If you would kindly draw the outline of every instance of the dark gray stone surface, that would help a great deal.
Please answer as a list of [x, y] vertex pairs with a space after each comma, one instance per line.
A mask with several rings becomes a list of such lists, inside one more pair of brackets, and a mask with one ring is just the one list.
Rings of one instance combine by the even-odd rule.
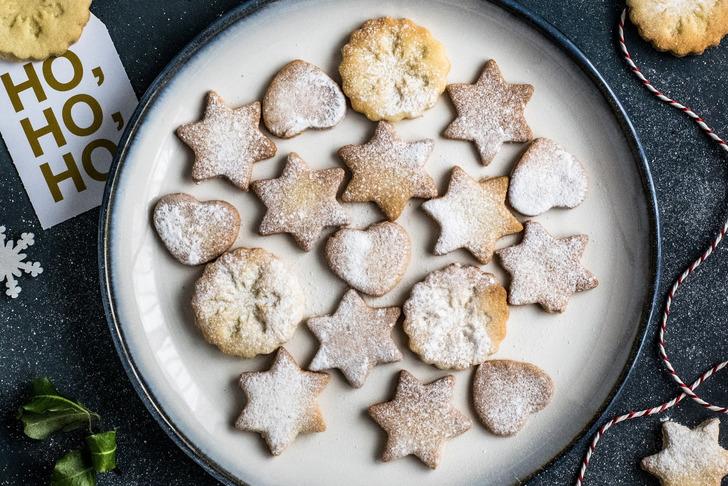
[[[17, 238], [22, 231], [33, 231], [37, 235], [31, 258], [42, 262], [45, 271], [39, 279], [23, 279], [20, 299], [0, 299], [0, 484], [45, 484], [55, 459], [81, 439], [72, 433], [41, 443], [24, 438], [13, 414], [27, 393], [26, 384], [33, 376], [50, 375], [61, 389], [102, 413], [106, 425], [118, 428], [121, 476], [105, 475], [99, 484], [212, 484], [216, 483], [173, 444], [154, 422], [131, 387], [115, 353], [103, 314], [98, 286], [96, 244], [98, 210], [93, 210], [44, 232], [40, 227], [4, 145], [0, 142], [0, 224], [7, 225], [9, 238]], [[665, 265], [660, 294], [663, 298], [673, 278], [708, 244], [726, 216], [727, 156], [697, 130], [692, 122], [646, 93], [627, 70], [616, 52], [614, 30], [621, 6], [605, 0], [523, 0], [524, 4], [558, 27], [580, 47], [603, 74], [631, 115], [645, 148], [656, 184], [662, 221]], [[158, 2], [95, 0], [92, 11], [106, 23], [139, 97], [173, 55], [204, 27], [240, 2], [232, 0], [167, 0]], [[678, 296], [669, 334], [669, 347], [676, 366], [690, 380], [710, 365], [728, 355], [728, 296], [724, 279], [728, 268], [728, 249], [722, 247]], [[727, 84], [728, 45], [709, 50], [704, 56], [679, 59], [652, 50], [628, 28], [628, 41], [643, 71], [672, 96], [684, 101], [705, 117], [717, 132], [728, 136]], [[594, 457], [587, 484], [658, 484], [637, 467], [640, 458], [659, 450], [659, 416], [620, 424], [611, 430]], [[620, 413], [660, 403], [678, 393], [657, 360], [654, 321], [648, 332], [648, 344], [614, 411]], [[533, 484], [573, 484], [584, 448], [579, 446], [556, 465], [533, 480]], [[692, 427], [711, 414], [688, 401], [660, 417], [671, 417]], [[724, 373], [712, 379], [703, 391], [713, 400], [728, 403], [728, 381]], [[722, 444], [728, 448], [728, 420], [723, 419]]]

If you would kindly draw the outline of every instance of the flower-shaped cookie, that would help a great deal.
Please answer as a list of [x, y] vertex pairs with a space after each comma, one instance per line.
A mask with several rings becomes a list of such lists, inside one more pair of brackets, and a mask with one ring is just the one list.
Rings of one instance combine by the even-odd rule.
[[683, 56], [691, 54], [702, 54], [706, 48], [718, 45], [723, 37], [728, 33], [728, 0], [627, 0], [631, 19], [638, 29], [641, 36], [653, 44], [656, 49], [663, 51], [668, 51], [677, 56]]

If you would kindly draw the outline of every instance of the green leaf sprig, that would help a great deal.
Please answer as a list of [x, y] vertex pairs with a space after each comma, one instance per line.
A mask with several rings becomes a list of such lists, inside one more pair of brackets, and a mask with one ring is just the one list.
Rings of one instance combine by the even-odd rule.
[[64, 432], [86, 427], [89, 434], [85, 439], [84, 447], [70, 451], [56, 462], [50, 481], [51, 486], [94, 486], [96, 482], [96, 474], [116, 470], [116, 430], [95, 433], [93, 429], [101, 423], [101, 417], [81, 404], [62, 396], [48, 378], [34, 379], [31, 385], [32, 395], [30, 401], [20, 407], [18, 418], [23, 424], [24, 434], [33, 439], [42, 440], [59, 431]]

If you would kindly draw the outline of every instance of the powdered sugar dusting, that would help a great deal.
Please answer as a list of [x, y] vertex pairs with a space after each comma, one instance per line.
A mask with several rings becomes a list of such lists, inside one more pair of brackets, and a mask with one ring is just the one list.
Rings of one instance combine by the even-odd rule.
[[442, 45], [425, 29], [406, 19], [381, 18], [369, 20], [351, 35], [350, 41], [342, 49], [343, 58], [340, 68], [344, 91], [351, 100], [353, 108], [374, 121], [382, 120], [397, 121], [403, 118], [414, 118], [433, 106], [444, 89], [450, 66]]
[[329, 381], [328, 374], [314, 373], [301, 370], [285, 348], [280, 348], [273, 366], [268, 371], [243, 373], [240, 379], [240, 385], [247, 397], [247, 404], [235, 424], [235, 428], [262, 433], [273, 455], [279, 455], [301, 432], [319, 432], [326, 429], [315, 399]]
[[[366, 287], [371, 274], [375, 271], [379, 270], [376, 260], [372, 253], [373, 240], [370, 236], [363, 232], [345, 230], [347, 236], [342, 235], [344, 248], [337, 250], [338, 255], [341, 259], [341, 273], [347, 277], [346, 280], [350, 282], [353, 287], [361, 290], [361, 287]], [[384, 249], [380, 247], [374, 250], [374, 254], [379, 253]]]
[[437, 195], [437, 188], [434, 181], [424, 169], [426, 161], [433, 149], [434, 143], [432, 139], [426, 139], [409, 142], [401, 140], [392, 125], [386, 122], [378, 122], [374, 136], [364, 145], [347, 145], [338, 150], [338, 154], [352, 171], [352, 177], [341, 199], [347, 202], [364, 202], [373, 201], [380, 207], [390, 221], [397, 220], [410, 198], [430, 198]]
[[458, 116], [446, 129], [444, 135], [449, 138], [474, 141], [478, 149], [483, 164], [487, 165], [495, 156], [504, 142], [525, 142], [531, 139], [532, 133], [524, 117], [525, 106], [532, 96], [533, 86], [526, 84], [509, 84], [505, 82], [495, 61], [490, 59], [486, 64], [476, 84], [449, 84], [447, 90], [456, 108]]
[[644, 458], [641, 463], [643, 469], [660, 478], [663, 484], [678, 485], [719, 485], [722, 478], [728, 475], [728, 450], [723, 449], [719, 443], [719, 435], [720, 419], [712, 418], [705, 421], [692, 430], [687, 427], [675, 422], [663, 422], [663, 450], [657, 454]]
[[409, 237], [404, 229], [396, 223], [383, 222], [375, 224], [364, 230], [345, 228], [340, 230], [328, 239], [325, 252], [327, 260], [332, 271], [354, 288], [367, 294], [378, 296], [383, 295], [396, 286], [406, 271], [410, 259], [411, 245]]
[[519, 431], [525, 424], [529, 415], [538, 412], [548, 404], [553, 394], [553, 381], [544, 371], [532, 364], [508, 360], [495, 360], [482, 363], [476, 371], [472, 389], [474, 406], [483, 424], [496, 435], [511, 435]]
[[186, 194], [172, 194], [161, 197], [155, 207], [153, 218], [156, 231], [171, 254], [181, 262], [188, 265], [197, 265], [212, 260], [228, 249], [234, 242], [238, 235], [240, 221], [237, 209], [223, 201], [215, 201], [201, 202]]
[[287, 64], [277, 73], [267, 90], [263, 100], [263, 119], [266, 126], [274, 135], [286, 138], [292, 137], [309, 128], [328, 128], [337, 124], [343, 119], [346, 109], [346, 101], [340, 88], [326, 73], [316, 66], [301, 60], [296, 60]]
[[583, 202], [586, 194], [588, 182], [583, 166], [575, 157], [564, 150], [561, 146], [549, 139], [540, 138], [533, 141], [519, 161], [512, 172], [508, 195], [511, 206], [522, 214], [533, 216], [540, 214], [553, 207], [574, 208]]
[[354, 290], [348, 290], [334, 315], [313, 318], [308, 320], [307, 325], [316, 336], [321, 345], [309, 367], [313, 371], [335, 368], [339, 368], [352, 386], [359, 387], [363, 385], [370, 370], [379, 363], [388, 363], [401, 360], [402, 356], [392, 339], [391, 334], [400, 314], [400, 309], [396, 307], [384, 308], [370, 308]]
[[580, 260], [588, 241], [587, 235], [577, 235], [555, 240], [538, 222], [528, 220], [525, 224], [524, 238], [520, 244], [502, 249], [496, 252], [503, 266], [511, 275], [512, 279], [508, 298], [511, 305], [538, 303], [548, 312], [564, 312], [570, 297], [573, 293], [591, 289], [599, 284], [595, 276], [581, 265]]
[[435, 468], [439, 463], [442, 448], [446, 440], [457, 436], [468, 430], [472, 425], [470, 420], [451, 405], [454, 385], [454, 377], [449, 375], [428, 384], [421, 383], [409, 372], [402, 369], [394, 400], [369, 407], [369, 414], [389, 435], [382, 458], [385, 462], [413, 454], [430, 467]]
[[467, 248], [481, 263], [488, 263], [492, 257], [496, 241], [503, 236], [521, 231], [522, 226], [505, 205], [505, 200], [508, 183], [508, 177], [498, 177], [479, 182], [474, 180], [457, 165], [452, 170], [447, 194], [440, 198], [427, 201], [421, 207], [436, 220], [442, 229], [434, 250], [435, 254], [445, 254], [459, 248]]
[[654, 15], [666, 14], [670, 16], [674, 16], [683, 17], [695, 14], [708, 14], [711, 9], [715, 6], [718, 0], [651, 0], [649, 1], [641, 2], [641, 8]]
[[180, 126], [177, 130], [177, 134], [181, 140], [191, 147], [195, 154], [195, 161], [192, 171], [192, 177], [197, 181], [218, 176], [224, 176], [241, 189], [247, 191], [251, 175], [253, 163], [273, 156], [276, 152], [276, 148], [272, 141], [263, 135], [259, 129], [261, 109], [259, 101], [234, 109], [227, 107], [221, 97], [213, 91], [209, 91], [207, 99], [207, 104], [204, 117], [201, 121]]
[[497, 282], [494, 276], [475, 267], [453, 264], [443, 269], [429, 274], [424, 281], [415, 285], [403, 308], [405, 317], [403, 327], [409, 338], [410, 348], [426, 362], [444, 369], [463, 369], [483, 361], [489, 355], [496, 351], [505, 334], [505, 324], [508, 314], [505, 298], [505, 291]]
[[269, 353], [291, 338], [303, 315], [304, 303], [303, 294], [295, 276], [283, 262], [267, 251], [259, 248], [239, 248], [224, 254], [214, 262], [207, 265], [203, 274], [195, 284], [192, 304], [197, 324], [207, 341], [218, 346], [224, 353], [245, 357]]
[[306, 163], [295, 153], [290, 153], [286, 165], [280, 177], [275, 179], [260, 180], [253, 182], [253, 189], [267, 207], [267, 211], [260, 226], [260, 232], [263, 236], [278, 233], [290, 233], [301, 248], [307, 251], [312, 249], [323, 228], [329, 226], [340, 226], [348, 223], [348, 216], [336, 198], [338, 189], [344, 176], [344, 170], [340, 168], [325, 169], [316, 171], [309, 169]]

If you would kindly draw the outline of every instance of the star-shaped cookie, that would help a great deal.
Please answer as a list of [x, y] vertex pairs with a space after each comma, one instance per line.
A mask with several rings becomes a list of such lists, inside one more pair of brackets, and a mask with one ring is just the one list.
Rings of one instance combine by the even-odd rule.
[[368, 410], [371, 416], [389, 436], [382, 457], [383, 462], [389, 461], [413, 454], [432, 469], [436, 468], [440, 460], [441, 450], [446, 440], [453, 438], [467, 431], [472, 425], [471, 421], [451, 404], [454, 385], [454, 377], [449, 375], [427, 384], [422, 383], [406, 370], [402, 369], [394, 400], [370, 406]]
[[433, 180], [424, 169], [424, 165], [434, 146], [433, 140], [429, 139], [407, 142], [401, 140], [390, 123], [379, 121], [374, 136], [364, 145], [347, 145], [339, 149], [338, 153], [352, 173], [352, 178], [342, 196], [344, 202], [375, 202], [392, 222], [400, 216], [410, 198], [429, 198], [437, 196], [437, 188]]
[[548, 312], [563, 312], [566, 308], [571, 294], [595, 288], [598, 284], [598, 279], [579, 262], [589, 240], [586, 235], [578, 235], [557, 239], [548, 233], [540, 223], [533, 221], [526, 221], [523, 239], [520, 244], [505, 248], [496, 252], [503, 266], [512, 277], [508, 299], [510, 305], [518, 305], [538, 303]]
[[477, 181], [472, 178], [460, 167], [455, 166], [452, 170], [447, 193], [442, 197], [424, 202], [421, 207], [437, 221], [442, 230], [434, 249], [435, 255], [442, 255], [459, 248], [466, 248], [482, 263], [487, 263], [491, 260], [496, 241], [503, 236], [522, 231], [522, 226], [505, 205], [505, 201], [508, 185], [508, 177], [498, 177]]
[[485, 166], [492, 161], [504, 142], [526, 142], [532, 139], [532, 132], [524, 118], [524, 110], [533, 93], [533, 86], [526, 84], [508, 84], [503, 78], [498, 66], [494, 60], [488, 60], [476, 84], [451, 84], [447, 86], [447, 91], [456, 109], [458, 117], [445, 129], [444, 136], [448, 138], [472, 141], [476, 144], [482, 162]]
[[219, 176], [225, 177], [242, 190], [247, 191], [251, 176], [253, 163], [273, 157], [276, 152], [275, 144], [259, 130], [261, 111], [260, 103], [256, 102], [234, 109], [227, 107], [222, 98], [215, 91], [210, 91], [207, 96], [207, 103], [202, 121], [179, 126], [176, 131], [179, 138], [193, 150], [195, 159], [192, 170], [192, 178], [197, 181]]
[[349, 218], [341, 205], [336, 199], [337, 192], [345, 174], [342, 168], [334, 168], [311, 171], [304, 160], [295, 153], [290, 153], [286, 165], [280, 177], [275, 179], [260, 180], [252, 182], [252, 188], [268, 209], [261, 223], [259, 231], [263, 236], [279, 233], [290, 233], [300, 247], [306, 251], [310, 251], [324, 227], [348, 224]]
[[330, 316], [312, 318], [307, 321], [308, 326], [321, 344], [309, 367], [313, 372], [338, 367], [352, 386], [358, 388], [362, 386], [370, 370], [379, 363], [389, 363], [401, 360], [403, 356], [392, 340], [391, 333], [400, 314], [400, 309], [396, 307], [382, 308], [373, 308], [368, 306], [355, 290], [351, 289], [343, 297], [336, 312]]
[[279, 455], [300, 433], [321, 432], [327, 428], [316, 400], [317, 397], [329, 382], [329, 376], [324, 373], [316, 373], [302, 370], [288, 352], [283, 348], [279, 348], [272, 366], [268, 371], [242, 373], [239, 383], [246, 397], [247, 402], [235, 425], [237, 429], [260, 433], [273, 455]]
[[645, 458], [641, 461], [641, 465], [644, 470], [659, 478], [662, 486], [720, 486], [723, 478], [728, 475], [728, 450], [722, 448], [718, 443], [720, 422], [719, 418], [713, 418], [705, 421], [692, 430], [680, 424], [673, 422], [663, 422], [663, 450], [656, 454]]

